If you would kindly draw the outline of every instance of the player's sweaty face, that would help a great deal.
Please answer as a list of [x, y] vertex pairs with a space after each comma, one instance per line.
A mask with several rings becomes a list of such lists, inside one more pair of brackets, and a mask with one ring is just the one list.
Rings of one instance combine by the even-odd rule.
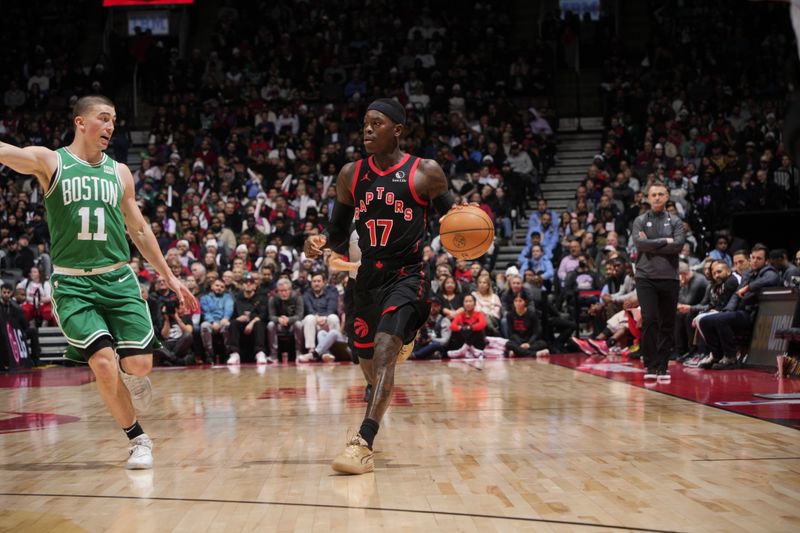
[[394, 123], [382, 113], [374, 110], [370, 110], [365, 114], [362, 130], [364, 145], [368, 153], [372, 153], [381, 151], [385, 148], [389, 147], [393, 141], [394, 133]]

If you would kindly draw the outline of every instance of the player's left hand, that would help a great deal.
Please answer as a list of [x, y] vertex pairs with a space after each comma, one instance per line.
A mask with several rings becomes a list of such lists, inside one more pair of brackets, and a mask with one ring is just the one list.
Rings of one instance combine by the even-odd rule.
[[174, 275], [169, 275], [167, 278], [168, 287], [177, 295], [181, 308], [187, 309], [193, 313], [199, 310], [199, 304], [197, 300], [188, 288]]

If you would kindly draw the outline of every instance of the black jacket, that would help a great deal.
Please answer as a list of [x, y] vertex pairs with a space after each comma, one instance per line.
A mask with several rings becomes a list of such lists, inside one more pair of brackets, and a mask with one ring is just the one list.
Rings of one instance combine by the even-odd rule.
[[698, 304], [690, 306], [693, 314], [698, 314], [713, 310], [722, 311], [725, 307], [737, 289], [739, 284], [735, 276], [731, 274], [726, 281], [719, 285], [708, 284], [703, 300]]
[[678, 302], [681, 304], [687, 304], [691, 306], [695, 306], [703, 301], [705, 296], [708, 292], [709, 284], [707, 280], [703, 275], [696, 273], [692, 273], [692, 277], [687, 284], [679, 288]]
[[277, 295], [272, 297], [269, 301], [269, 319], [277, 322], [277, 318], [281, 316], [287, 316], [289, 320], [289, 324], [292, 325], [296, 322], [303, 319], [304, 308], [302, 298], [293, 292], [287, 300], [283, 300]]
[[234, 310], [232, 320], [242, 315], [249, 313], [251, 320], [257, 316], [265, 321], [268, 319], [268, 302], [263, 295], [255, 292], [251, 298], [246, 298], [243, 291], [240, 291], [234, 295]]
[[[665, 211], [657, 214], [651, 210], [635, 218], [632, 229], [631, 236], [638, 252], [637, 256], [635, 277], [645, 279], [679, 279], [678, 273], [679, 255], [685, 241], [685, 234], [682, 222], [679, 218], [671, 215]], [[640, 231], [644, 232], [647, 238], [642, 239], [639, 235]], [[673, 243], [667, 243], [667, 238], [673, 238]]]

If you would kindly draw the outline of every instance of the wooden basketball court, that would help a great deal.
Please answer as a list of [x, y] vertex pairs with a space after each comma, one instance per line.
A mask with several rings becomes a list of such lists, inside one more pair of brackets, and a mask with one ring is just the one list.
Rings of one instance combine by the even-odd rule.
[[7, 382], [0, 392], [0, 471], [0, 530], [5, 531], [454, 531], [749, 531], [800, 531], [800, 433], [795, 429], [539, 360], [408, 362], [398, 369], [395, 398], [376, 441], [376, 473], [359, 476], [335, 476], [328, 462], [345, 445], [348, 428], [357, 428], [363, 415], [361, 371], [353, 365], [256, 367], [159, 370], [152, 375], [156, 395], [150, 412], [140, 419], [155, 443], [155, 470], [134, 472], [125, 471], [126, 440], [101, 403], [86, 369], [53, 369]]

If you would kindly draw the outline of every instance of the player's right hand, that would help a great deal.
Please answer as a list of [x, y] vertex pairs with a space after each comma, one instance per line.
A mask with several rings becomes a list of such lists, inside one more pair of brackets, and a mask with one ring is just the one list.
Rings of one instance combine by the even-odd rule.
[[170, 275], [166, 277], [168, 286], [177, 295], [179, 303], [179, 307], [187, 309], [192, 313], [198, 311], [200, 307], [198, 301], [188, 288], [174, 275]]
[[466, 207], [480, 207], [479, 203], [472, 202], [468, 202], [464, 198], [460, 204], [454, 204], [446, 214], [439, 218], [440, 224], [444, 218], [450, 214]]
[[327, 242], [326, 236], [320, 235], [311, 235], [306, 240], [304, 244], [304, 253], [309, 258], [314, 259], [323, 254], [322, 250], [325, 246]]

